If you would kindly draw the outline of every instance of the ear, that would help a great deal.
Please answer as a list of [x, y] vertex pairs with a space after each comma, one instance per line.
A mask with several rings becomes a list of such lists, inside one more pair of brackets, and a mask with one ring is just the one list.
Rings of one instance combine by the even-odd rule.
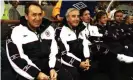
[[28, 15], [26, 13], [25, 18], [27, 21], [28, 19]]

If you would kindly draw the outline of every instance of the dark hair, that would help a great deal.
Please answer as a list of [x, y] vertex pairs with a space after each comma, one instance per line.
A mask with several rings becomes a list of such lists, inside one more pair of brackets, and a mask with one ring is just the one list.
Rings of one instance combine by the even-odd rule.
[[121, 10], [117, 10], [114, 14], [114, 19], [116, 15], [118, 13], [123, 13], [123, 11]]
[[86, 10], [89, 11], [88, 8], [84, 8], [80, 10], [80, 16], [83, 16], [83, 14]]
[[19, 2], [15, 1], [10, 1], [10, 4], [13, 6], [17, 3]]
[[98, 22], [98, 21], [103, 15], [107, 15], [108, 14], [104, 11], [99, 11], [96, 15], [96, 22]]
[[43, 10], [41, 6], [36, 2], [30, 2], [26, 4], [25, 9], [25, 13], [28, 14], [29, 12], [29, 7], [32, 5], [38, 6], [41, 10]]

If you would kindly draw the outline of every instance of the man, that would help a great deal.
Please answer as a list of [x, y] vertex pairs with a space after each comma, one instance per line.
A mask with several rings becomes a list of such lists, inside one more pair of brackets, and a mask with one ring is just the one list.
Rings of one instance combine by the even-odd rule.
[[[60, 29], [57, 29], [56, 31], [56, 37], [57, 37], [56, 40], [58, 41], [58, 45], [60, 48], [60, 50], [62, 54], [62, 59], [63, 67], [67, 69], [65, 70], [68, 70], [72, 76], [73, 78], [73, 80], [82, 80], [80, 79], [85, 80], [86, 78], [87, 77], [82, 77], [82, 72], [80, 75], [79, 69], [83, 71], [84, 71], [88, 70], [90, 66], [89, 61], [90, 53], [88, 47], [89, 42], [87, 40], [85, 36], [85, 26], [80, 23], [79, 15], [79, 11], [77, 9], [73, 8], [69, 8], [66, 13], [65, 15], [66, 19], [66, 21], [64, 21], [63, 27]], [[58, 31], [60, 30], [60, 32]], [[57, 36], [58, 35], [58, 38]]]
[[[54, 29], [51, 25], [50, 27], [51, 22], [47, 20], [42, 18], [42, 10], [41, 6], [37, 3], [30, 3], [26, 5], [25, 10], [25, 18], [20, 20], [20, 25], [15, 27], [12, 31], [10, 36], [8, 36], [8, 38], [6, 42], [6, 47], [8, 59], [10, 63], [13, 68], [21, 77], [18, 78], [21, 80], [26, 80], [24, 79], [35, 80], [48, 80], [50, 75], [51, 80], [57, 80], [57, 79], [56, 64], [58, 64], [57, 60], [56, 59], [56, 54], [58, 53], [58, 49], [56, 43], [56, 42], [54, 39]], [[61, 71], [58, 69], [59, 71], [58, 71], [59, 75], [58, 76], [59, 77], [61, 77], [58, 79], [65, 80], [71, 80], [66, 77], [65, 76], [65, 71], [62, 73], [59, 72]], [[62, 75], [64, 76], [62, 77], [63, 76], [59, 76], [61, 74]], [[24, 77], [25, 79], [22, 78]]]
[[130, 24], [129, 25], [133, 24], [133, 16], [129, 15], [128, 14], [125, 18], [126, 24]]
[[[109, 25], [107, 23], [107, 14], [104, 12], [99, 12], [98, 14], [97, 12], [96, 19], [98, 24], [97, 25], [99, 29], [99, 31], [102, 35], [103, 33], [103, 36], [101, 40], [103, 40], [103, 43], [107, 45], [106, 49], [108, 46], [110, 51], [108, 51], [108, 53], [112, 53], [112, 52], [117, 54], [117, 59], [122, 62], [126, 63], [130, 64], [128, 63], [133, 63], [133, 58], [129, 56], [126, 55], [130, 53], [123, 51], [125, 50], [123, 46], [122, 46], [120, 42], [124, 39], [123, 36], [120, 35], [123, 35], [119, 33], [123, 33], [122, 32], [121, 28], [119, 28], [121, 24], [122, 19], [117, 18], [116, 22], [113, 23]], [[105, 60], [103, 64], [106, 64], [111, 65], [109, 67], [111, 71], [109, 72], [111, 72], [110, 76], [112, 76], [111, 79], [114, 80], [118, 80], [120, 79], [119, 70], [119, 64], [115, 58], [109, 56], [108, 55], [107, 60], [106, 62]], [[109, 59], [109, 61], [111, 60], [110, 64], [108, 61]], [[112, 60], [110, 59], [113, 58]], [[122, 37], [123, 39], [121, 39]], [[126, 78], [125, 80], [127, 80]], [[116, 26], [117, 25], [119, 26]], [[123, 68], [122, 69], [123, 71]]]
[[[119, 54], [117, 55], [111, 52], [111, 51], [106, 43], [106, 40], [109, 39], [114, 39], [115, 37], [109, 33], [111, 32], [109, 31], [108, 30], [109, 34], [105, 32], [107, 32], [107, 16], [106, 12], [100, 11], [102, 12], [98, 12], [98, 14], [96, 16], [97, 24], [98, 22], [97, 26], [86, 25], [89, 24], [90, 14], [89, 16], [89, 11], [86, 9], [81, 9], [80, 12], [81, 19], [83, 22], [83, 23], [87, 28], [86, 32], [87, 31], [88, 40], [90, 40], [92, 44], [91, 46], [90, 44], [90, 49], [92, 54], [91, 56], [92, 58], [91, 63], [93, 63], [94, 65], [95, 61], [95, 60], [99, 62], [98, 65], [98, 66], [96, 69], [96, 67], [92, 70], [96, 70], [98, 68], [98, 69], [101, 73], [101, 71], [103, 72], [104, 70], [104, 74], [106, 71], [106, 75], [108, 73], [112, 73], [109, 76], [111, 80], [119, 80], [119, 65], [117, 68], [118, 63], [116, 58], [120, 59], [119, 58], [122, 56]], [[93, 64], [92, 66], [89, 68], [93, 68]], [[114, 72], [109, 71], [110, 69]], [[95, 73], [93, 76], [95, 77]], [[115, 75], [114, 73], [115, 70]], [[98, 29], [97, 27], [98, 25]], [[114, 65], [115, 63], [115, 67]], [[109, 65], [111, 66], [108, 66]]]
[[[102, 27], [98, 26], [94, 26], [90, 25], [90, 19], [89, 10], [86, 8], [80, 10], [80, 15], [81, 19], [83, 22], [83, 23], [86, 27], [86, 32], [87, 30], [86, 34], [88, 39], [91, 43], [91, 45], [89, 45], [91, 52], [91, 62], [92, 66], [90, 67], [93, 73], [92, 77], [93, 76], [95, 79], [96, 75], [100, 75], [102, 76], [98, 77], [100, 79], [108, 80], [109, 77], [111, 80], [118, 80], [118, 77], [117, 79], [111, 79], [110, 77], [107, 73], [107, 72], [112, 73], [107, 69], [111, 69], [106, 65], [111, 65], [111, 61], [115, 61], [113, 59], [117, 60], [116, 59], [117, 55], [116, 55], [109, 51], [109, 49], [107, 45], [103, 43], [102, 37], [103, 38], [105, 36], [103, 32], [104, 31], [106, 27], [104, 27], [104, 24], [105, 25], [107, 21], [107, 18], [104, 12], [103, 14], [101, 11], [98, 21], [99, 24], [102, 25]], [[111, 77], [115, 77], [113, 76], [111, 75]], [[111, 60], [106, 59], [108, 58]], [[104, 17], [103, 18], [103, 19], [100, 18]], [[105, 78], [108, 77], [107, 79]], [[100, 74], [104, 74], [102, 75]]]
[[11, 2], [12, 6], [9, 11], [9, 19], [12, 20], [19, 20], [21, 16], [19, 12], [17, 11], [18, 3], [17, 1], [13, 1]]
[[116, 22], [116, 23], [120, 24], [122, 22], [124, 15], [123, 17], [124, 13], [120, 10], [117, 10], [114, 14], [114, 19]]
[[[132, 61], [133, 57], [133, 40], [132, 42], [133, 36], [133, 30], [132, 25], [133, 17], [129, 15], [128, 14], [125, 18], [125, 20], [123, 23], [122, 22], [121, 29], [123, 29], [123, 30], [125, 34], [125, 35], [121, 41], [120, 42], [125, 48], [125, 53], [127, 54], [123, 54], [127, 56], [127, 59], [131, 59]], [[121, 68], [122, 70], [121, 71], [123, 72], [123, 76], [125, 76], [125, 80], [132, 79], [133, 75], [132, 76], [133, 72], [133, 62], [131, 63], [121, 63]], [[129, 57], [131, 58], [128, 58]]]
[[[83, 20], [83, 23], [86, 27], [86, 33], [87, 39], [88, 37], [90, 41], [93, 42], [91, 39], [95, 37], [102, 37], [102, 34], [99, 33], [98, 30], [97, 26], [92, 26], [91, 24], [92, 18], [91, 20], [90, 10], [89, 12], [88, 8], [84, 8], [80, 10], [80, 17], [82, 22]], [[90, 37], [91, 37], [91, 38], [90, 39]]]

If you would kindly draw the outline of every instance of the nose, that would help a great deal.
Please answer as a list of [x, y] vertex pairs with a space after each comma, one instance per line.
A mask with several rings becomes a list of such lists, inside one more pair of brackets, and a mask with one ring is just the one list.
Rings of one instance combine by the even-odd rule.
[[40, 20], [40, 16], [37, 15], [36, 18], [36, 20]]
[[76, 20], [80, 20], [78, 15], [77, 17], [76, 15]]

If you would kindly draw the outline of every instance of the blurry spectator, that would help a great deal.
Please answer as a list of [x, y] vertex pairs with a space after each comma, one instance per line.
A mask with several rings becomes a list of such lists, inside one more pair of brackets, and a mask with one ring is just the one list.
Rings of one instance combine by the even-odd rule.
[[[46, 19], [53, 20], [52, 15], [52, 13], [54, 5], [53, 6], [52, 1], [48, 3], [49, 2], [43, 1], [42, 0], [41, 5], [42, 7], [44, 12], [44, 16]], [[54, 3], [54, 2], [53, 1], [53, 3]]]
[[9, 19], [12, 20], [19, 20], [21, 15], [20, 14], [17, 10], [16, 8], [17, 8], [19, 3], [17, 1], [13, 1], [11, 2], [12, 6], [9, 11]]
[[62, 3], [62, 0], [58, 0], [58, 1], [53, 9], [52, 13], [52, 17], [56, 20], [57, 20], [61, 21], [63, 18], [64, 17], [60, 17], [60, 11]]
[[[44, 10], [45, 6], [47, 6], [49, 4], [45, 1], [41, 1], [41, 5]], [[46, 13], [45, 13], [43, 9], [43, 15], [44, 17]]]
[[123, 20], [124, 16], [123, 12], [121, 10], [117, 10], [114, 14], [114, 18], [116, 22], [116, 23], [120, 24]]
[[97, 6], [95, 7], [95, 11], [96, 13], [102, 10], [105, 11], [107, 7], [107, 2], [105, 1], [99, 1]]
[[125, 21], [126, 24], [133, 24], [133, 16], [126, 16]]
[[108, 18], [111, 20], [114, 20], [114, 14], [117, 10], [117, 6], [120, 4], [118, 2], [114, 2], [110, 8], [109, 14]]

